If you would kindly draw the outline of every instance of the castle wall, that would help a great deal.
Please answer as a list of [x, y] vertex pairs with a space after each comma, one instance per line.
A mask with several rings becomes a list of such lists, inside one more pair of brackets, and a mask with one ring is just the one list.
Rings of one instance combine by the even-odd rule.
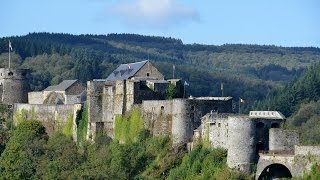
[[134, 77], [148, 77], [154, 79], [163, 80], [164, 78], [164, 76], [149, 62], [147, 62], [135, 75]]
[[256, 142], [255, 135], [256, 131], [255, 122], [251, 120], [248, 116], [233, 116], [235, 117], [228, 116], [228, 125], [229, 129], [228, 134], [228, 144], [227, 163], [228, 167], [236, 169], [241, 171], [247, 174], [251, 174], [251, 169], [254, 162], [255, 156], [255, 148]]
[[288, 130], [284, 130], [279, 128], [271, 128], [269, 131], [269, 150], [272, 151], [294, 151], [295, 145], [298, 145], [299, 143], [299, 136], [297, 132], [295, 131]]
[[172, 126], [172, 117], [173, 119], [172, 113], [173, 115], [172, 109], [173, 101], [171, 100], [161, 100], [157, 101], [143, 101], [142, 106], [142, 114], [144, 121], [144, 126], [152, 132], [152, 134], [156, 136], [161, 135], [167, 135], [171, 136]]
[[105, 85], [105, 81], [98, 81], [94, 80], [92, 81], [88, 81], [87, 84], [87, 98], [88, 118], [88, 124], [89, 122], [88, 129], [87, 138], [92, 137], [94, 140], [94, 136], [96, 132], [96, 122], [101, 122], [103, 118], [102, 119], [103, 107], [102, 105], [103, 99], [102, 100], [103, 94], [103, 89]]
[[67, 105], [46, 105], [40, 104], [36, 105], [28, 104], [14, 104], [14, 119], [15, 125], [19, 119], [17, 118], [20, 116], [25, 116], [26, 119], [35, 119], [41, 122], [42, 124], [46, 129], [47, 134], [50, 136], [56, 131], [61, 131], [63, 127], [67, 124], [69, 115], [73, 117], [73, 137], [76, 141], [76, 124], [75, 120], [76, 120], [77, 111], [81, 109], [81, 104]]
[[320, 146], [301, 146], [297, 145], [294, 147], [295, 151], [295, 155], [304, 155], [302, 156], [309, 155], [315, 155], [320, 157]]
[[205, 114], [209, 113], [212, 109], [218, 103], [213, 100], [206, 100], [184, 99], [175, 99], [171, 100], [147, 100], [143, 101], [142, 105], [142, 109], [144, 122], [146, 128], [152, 131], [152, 133], [156, 135], [161, 134], [168, 134], [172, 137], [174, 146], [175, 145], [191, 141], [193, 134], [193, 130], [197, 129], [201, 124], [201, 117]]
[[43, 104], [43, 93], [40, 91], [36, 92], [29, 92], [28, 95], [28, 103], [31, 104]]
[[24, 69], [16, 69], [0, 68], [0, 85], [2, 85], [2, 88], [0, 88], [1, 92], [1, 102], [4, 103], [8, 104], [19, 103], [27, 103], [28, 99], [29, 84], [27, 80], [28, 71]]
[[204, 133], [207, 133], [203, 135], [208, 137], [211, 147], [216, 148], [221, 148], [228, 149], [228, 118], [218, 114], [214, 117], [212, 119], [208, 121], [203, 121], [205, 122], [204, 127], [205, 125]]

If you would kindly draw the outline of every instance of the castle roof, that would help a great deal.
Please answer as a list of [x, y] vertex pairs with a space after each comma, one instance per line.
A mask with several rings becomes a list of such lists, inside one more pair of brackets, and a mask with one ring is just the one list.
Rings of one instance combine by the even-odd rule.
[[112, 81], [121, 80], [125, 80], [130, 78], [136, 74], [148, 61], [147, 59], [146, 61], [136, 62], [134, 63], [122, 64], [110, 74], [107, 78], [107, 80]]
[[58, 85], [50, 86], [43, 90], [46, 91], [64, 91], [66, 90], [76, 82], [79, 80], [65, 80], [63, 81], [59, 84]]
[[278, 111], [251, 111], [249, 112], [249, 116], [250, 118], [263, 119], [280, 119], [282, 120], [287, 118], [280, 112]]

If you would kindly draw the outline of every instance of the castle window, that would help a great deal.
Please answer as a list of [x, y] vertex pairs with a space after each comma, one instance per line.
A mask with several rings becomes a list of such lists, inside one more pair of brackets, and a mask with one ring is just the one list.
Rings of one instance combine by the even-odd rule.
[[149, 77], [150, 75], [151, 74], [147, 73], [146, 76]]
[[8, 75], [11, 76], [13, 75], [13, 72], [9, 72]]
[[195, 106], [191, 106], [191, 111], [194, 111], [195, 108], [193, 107]]
[[161, 106], [161, 110], [164, 110], [164, 106]]
[[218, 127], [221, 127], [221, 125], [222, 124], [218, 123]]
[[26, 73], [24, 72], [21, 74], [24, 78], [26, 75]]

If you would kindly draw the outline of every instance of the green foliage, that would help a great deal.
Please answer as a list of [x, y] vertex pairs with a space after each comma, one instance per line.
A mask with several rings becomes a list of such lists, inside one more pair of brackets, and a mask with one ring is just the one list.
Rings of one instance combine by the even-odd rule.
[[316, 164], [314, 166], [313, 164], [311, 171], [305, 174], [304, 175], [302, 178], [295, 178], [293, 179], [306, 180], [316, 180], [320, 179], [320, 165]]
[[22, 110], [17, 110], [15, 114], [15, 118], [18, 125], [19, 124], [27, 120], [28, 120], [28, 111], [25, 109], [20, 109]]
[[320, 63], [311, 66], [307, 70], [299, 79], [294, 79], [283, 88], [274, 90], [269, 93], [264, 102], [256, 106], [258, 110], [259, 109], [268, 109], [268, 107], [272, 107], [272, 109], [281, 111], [285, 116], [289, 116], [293, 114], [299, 107], [303, 103], [307, 103], [311, 101], [316, 101], [320, 99]]
[[72, 137], [73, 125], [73, 114], [68, 114], [67, 120], [67, 124], [63, 127], [62, 132], [64, 135], [68, 137]]
[[0, 158], [0, 179], [31, 179], [35, 177], [36, 168], [38, 164], [40, 158], [44, 152], [44, 144], [46, 140], [45, 128], [37, 121], [31, 120], [21, 122], [14, 131], [12, 136], [11, 136], [3, 153]]
[[115, 139], [123, 143], [127, 143], [134, 142], [136, 141], [139, 134], [142, 129], [143, 131], [143, 121], [141, 118], [141, 113], [139, 108], [134, 108], [124, 116], [118, 115], [117, 114], [115, 121], [115, 129], [114, 127], [115, 135]]
[[88, 109], [85, 105], [84, 108], [77, 112], [76, 122], [77, 126], [77, 142], [80, 143], [84, 142], [86, 140], [88, 124]]
[[227, 154], [225, 150], [219, 149], [209, 149], [200, 145], [198, 145], [189, 153], [184, 156], [181, 164], [175, 168], [171, 170], [168, 179], [245, 179], [246, 177], [238, 172], [234, 172], [228, 169], [226, 165], [226, 158]]
[[168, 89], [166, 91], [166, 99], [173, 99], [178, 97], [178, 91], [176, 87], [177, 86], [172, 85], [174, 84], [169, 84]]
[[63, 134], [58, 133], [51, 137], [48, 141], [44, 147], [44, 155], [40, 158], [39, 163], [36, 170], [36, 177], [39, 179], [57, 179], [76, 178], [75, 170], [76, 170], [82, 161], [81, 155], [78, 152], [76, 144], [71, 138], [63, 135]]
[[301, 104], [299, 109], [287, 120], [288, 127], [287, 128], [296, 130], [299, 132], [300, 136], [300, 143], [307, 145], [320, 145], [320, 125], [319, 121], [320, 117], [320, 101], [316, 102], [312, 101], [309, 103]]

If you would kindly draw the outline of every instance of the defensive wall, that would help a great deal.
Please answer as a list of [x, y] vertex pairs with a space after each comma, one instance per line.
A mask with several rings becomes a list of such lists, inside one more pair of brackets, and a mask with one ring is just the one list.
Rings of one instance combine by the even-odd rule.
[[46, 129], [47, 134], [50, 136], [56, 131], [60, 131], [65, 127], [67, 123], [71, 123], [67, 121], [71, 119], [72, 119], [72, 136], [74, 140], [77, 140], [77, 130], [76, 119], [77, 113], [81, 108], [82, 104], [59, 105], [46, 105], [40, 104], [42, 105], [22, 104], [18, 103], [14, 104], [14, 122], [15, 124], [19, 122], [19, 120], [26, 119], [28, 120], [31, 119], [39, 120]]
[[193, 131], [201, 125], [201, 117], [208, 113], [214, 109], [218, 110], [221, 112], [229, 112], [230, 110], [229, 105], [232, 100], [233, 99], [229, 99], [225, 101], [218, 101], [215, 99], [174, 99], [170, 100], [145, 100], [142, 102], [141, 109], [145, 127], [151, 131], [155, 135], [166, 134], [172, 136], [173, 144], [175, 145], [188, 142], [192, 140], [193, 135]]
[[[143, 100], [156, 100], [165, 98], [165, 90], [168, 89], [164, 87], [163, 82], [159, 86], [153, 80], [152, 82], [153, 88], [157, 88], [152, 90], [147, 85], [148, 80], [144, 81], [138, 80], [123, 80], [115, 81], [95, 80], [93, 81], [88, 81], [87, 87], [88, 87], [87, 99], [90, 125], [89, 130], [90, 137], [94, 138], [96, 132], [103, 129], [107, 134], [108, 136], [113, 137], [114, 120], [116, 115], [123, 115], [127, 112], [131, 110], [133, 106], [137, 104], [141, 104]], [[169, 85], [166, 83], [166, 87]]]

